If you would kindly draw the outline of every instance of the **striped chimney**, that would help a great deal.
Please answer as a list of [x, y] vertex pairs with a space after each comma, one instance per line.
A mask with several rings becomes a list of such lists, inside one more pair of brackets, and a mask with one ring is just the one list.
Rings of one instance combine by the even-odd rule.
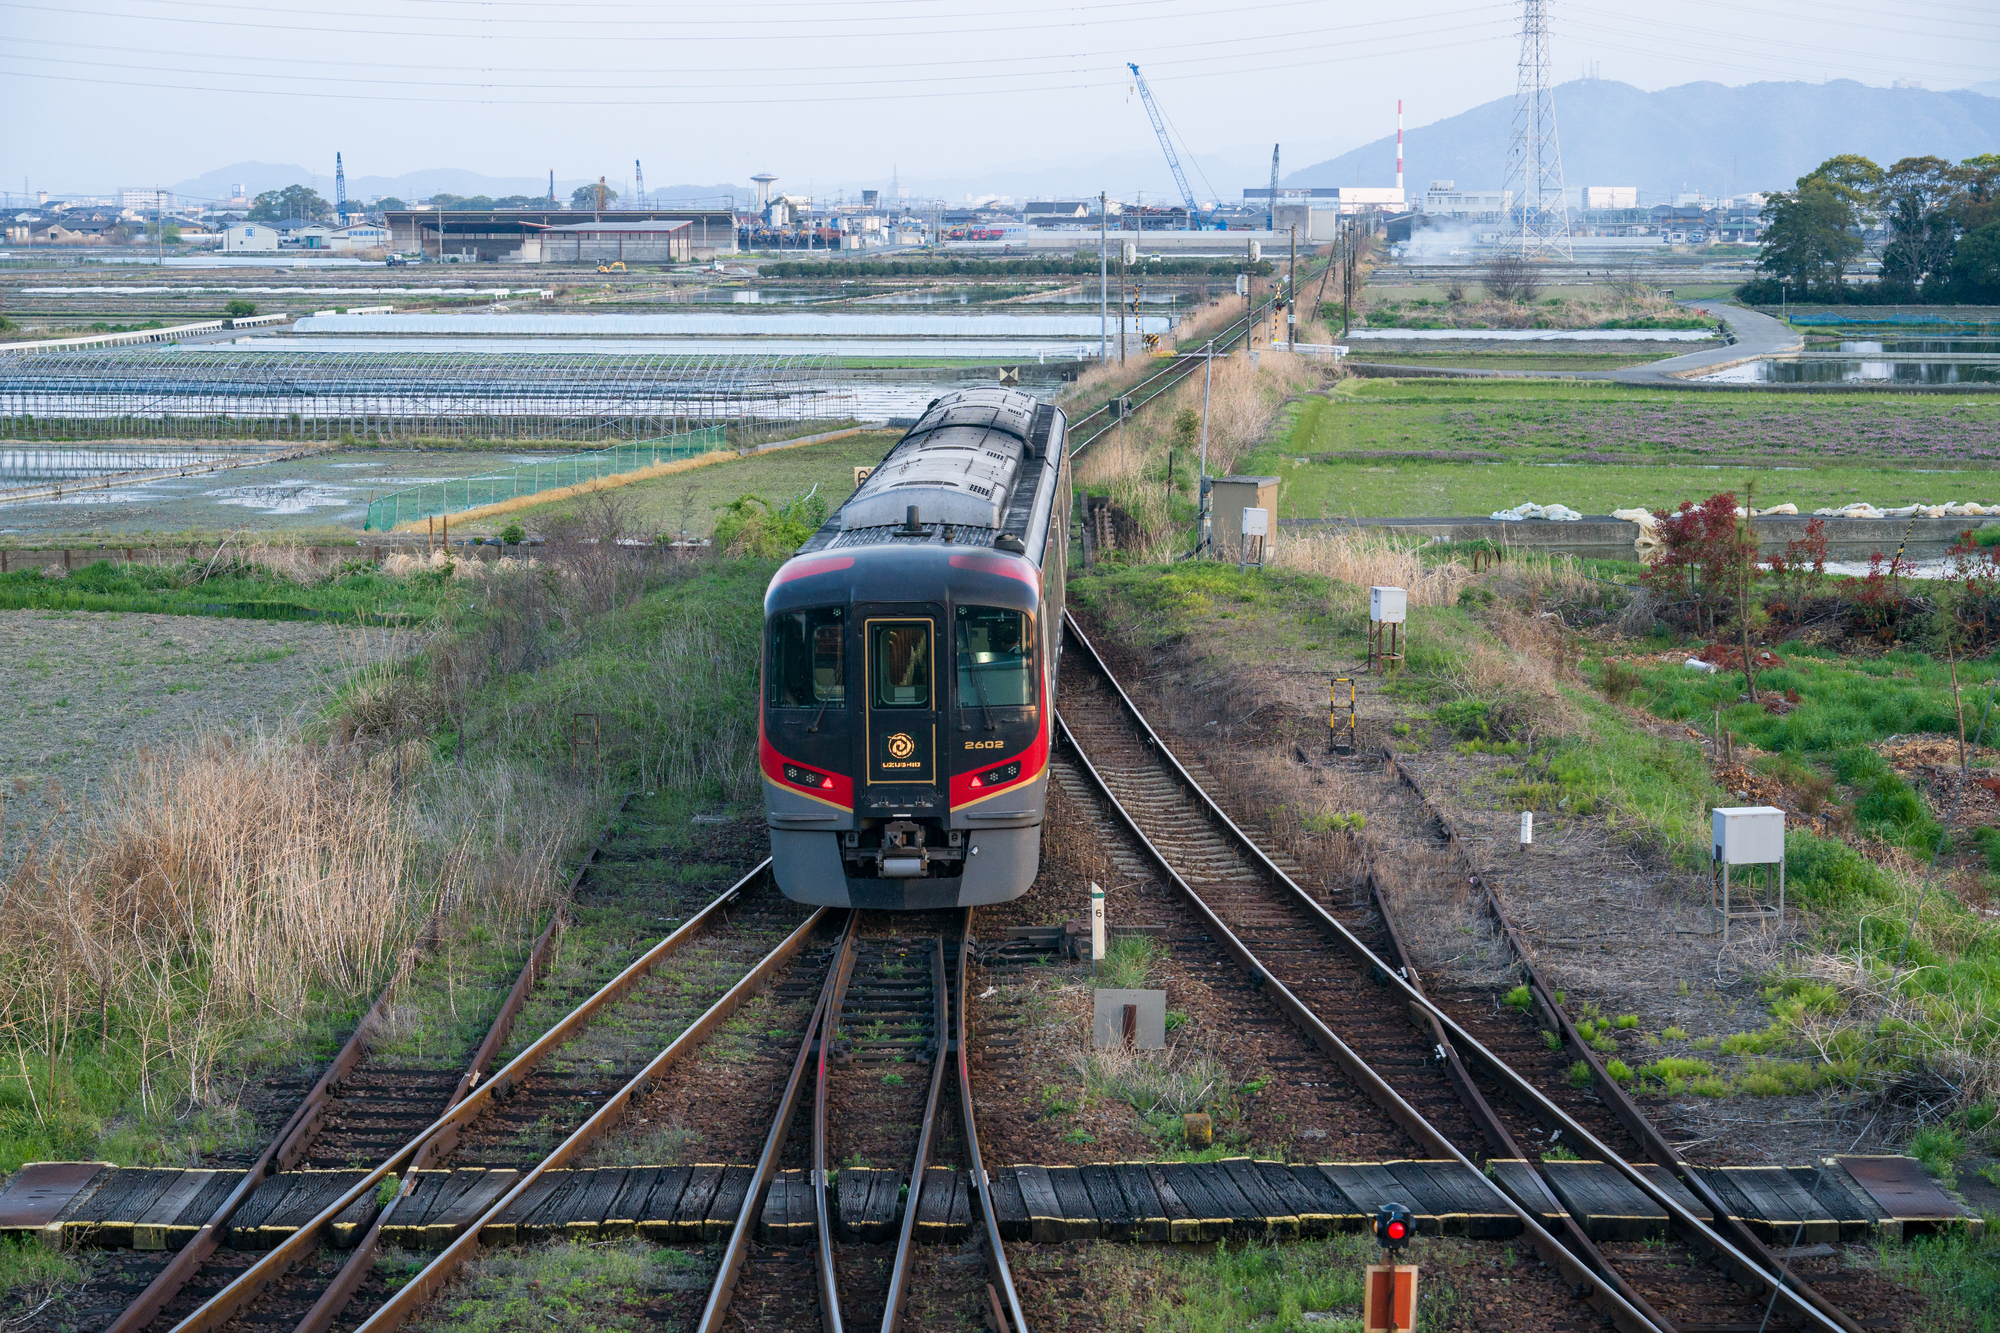
[[1398, 107], [1396, 185], [1400, 197], [1404, 182], [1403, 137], [1403, 102], [1399, 98]]

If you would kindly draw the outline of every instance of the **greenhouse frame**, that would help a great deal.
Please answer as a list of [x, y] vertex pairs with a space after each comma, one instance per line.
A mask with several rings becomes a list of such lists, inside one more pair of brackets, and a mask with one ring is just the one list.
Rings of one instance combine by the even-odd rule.
[[180, 438], [391, 442], [426, 438], [574, 440], [648, 439], [715, 424], [828, 420], [850, 408], [824, 355], [642, 353], [201, 349], [169, 346], [110, 351], [22, 352], [0, 355], [0, 431], [13, 440], [71, 440]]

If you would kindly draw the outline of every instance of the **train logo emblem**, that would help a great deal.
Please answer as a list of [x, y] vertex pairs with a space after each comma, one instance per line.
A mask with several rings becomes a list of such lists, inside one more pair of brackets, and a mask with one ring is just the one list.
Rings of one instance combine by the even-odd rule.
[[916, 744], [913, 738], [907, 733], [896, 733], [887, 738], [887, 750], [891, 758], [898, 760], [908, 759], [915, 752]]

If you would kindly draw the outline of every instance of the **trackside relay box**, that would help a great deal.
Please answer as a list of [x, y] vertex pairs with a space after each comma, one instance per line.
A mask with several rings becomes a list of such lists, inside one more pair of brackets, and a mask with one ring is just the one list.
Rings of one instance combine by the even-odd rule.
[[1717, 807], [1712, 812], [1712, 860], [1725, 865], [1749, 865], [1782, 863], [1784, 859], [1785, 811], [1774, 807], [1759, 806], [1755, 807]]
[[1401, 587], [1383, 586], [1371, 586], [1370, 620], [1379, 623], [1402, 623], [1406, 622], [1407, 591]]

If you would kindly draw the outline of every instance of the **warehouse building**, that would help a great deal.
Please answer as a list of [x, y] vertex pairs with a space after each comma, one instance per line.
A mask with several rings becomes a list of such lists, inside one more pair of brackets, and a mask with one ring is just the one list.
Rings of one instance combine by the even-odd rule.
[[390, 247], [398, 252], [419, 253], [431, 259], [525, 262], [541, 262], [542, 234], [552, 228], [588, 226], [601, 231], [608, 225], [631, 223], [688, 223], [687, 254], [692, 262], [737, 252], [734, 210], [725, 208], [619, 210], [602, 215], [586, 210], [555, 208], [456, 210], [411, 209], [387, 211], [383, 214], [391, 235]]
[[682, 263], [691, 261], [693, 224], [687, 221], [625, 221], [617, 222], [594, 222], [542, 228], [537, 236], [526, 239], [521, 258], [527, 262], [556, 263], [613, 262]]

